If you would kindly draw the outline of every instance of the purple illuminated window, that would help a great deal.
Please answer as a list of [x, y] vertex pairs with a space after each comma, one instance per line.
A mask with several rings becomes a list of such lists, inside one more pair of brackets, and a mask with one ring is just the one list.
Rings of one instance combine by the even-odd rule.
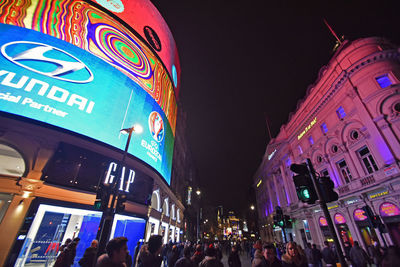
[[389, 77], [388, 78], [388, 74], [385, 74], [381, 76], [375, 78], [378, 83], [379, 84], [381, 88], [385, 88], [391, 85], [392, 85], [392, 83]]
[[313, 145], [314, 144], [314, 140], [313, 140], [312, 136], [309, 136], [308, 140], [309, 140], [310, 145]]
[[346, 115], [346, 114], [342, 106], [340, 106], [336, 111], [337, 115], [339, 119], [343, 119]]
[[321, 129], [324, 135], [325, 134], [326, 134], [328, 130], [326, 123], [322, 123], [321, 125]]

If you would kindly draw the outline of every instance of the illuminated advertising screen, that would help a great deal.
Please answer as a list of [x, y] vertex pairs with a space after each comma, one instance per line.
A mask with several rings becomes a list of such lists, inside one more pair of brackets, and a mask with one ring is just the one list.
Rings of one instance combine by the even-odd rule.
[[0, 111], [15, 114], [63, 128], [100, 141], [123, 150], [127, 141], [127, 136], [120, 133], [121, 129], [128, 128], [135, 124], [140, 124], [144, 131], [140, 134], [133, 134], [128, 152], [147, 163], [160, 173], [169, 185], [170, 181], [174, 139], [173, 132], [164, 112], [152, 96], [148, 93], [137, 83], [116, 68], [97, 57], [73, 45], [56, 38], [34, 31], [15, 26], [0, 23]]
[[[0, 2], [0, 23], [9, 24], [34, 30], [63, 40], [87, 51], [101, 59], [126, 75], [146, 91], [158, 104], [165, 113], [174, 135], [176, 122], [177, 106], [174, 92], [173, 83], [166, 69], [161, 61], [148, 46], [145, 41], [106, 12], [85, 1], [77, 0], [10, 0]], [[111, 88], [117, 89], [116, 85]]]
[[132, 27], [137, 33], [141, 35], [160, 57], [172, 77], [174, 84], [176, 93], [178, 94], [180, 70], [179, 60], [175, 42], [171, 32], [167, 24], [150, 0], [91, 0], [114, 14]]

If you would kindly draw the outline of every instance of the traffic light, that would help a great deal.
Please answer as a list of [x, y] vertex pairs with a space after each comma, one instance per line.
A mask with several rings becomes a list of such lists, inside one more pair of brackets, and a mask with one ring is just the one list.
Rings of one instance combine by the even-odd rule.
[[293, 176], [293, 179], [298, 197], [302, 202], [310, 204], [314, 204], [318, 198], [317, 194], [314, 187], [313, 182], [306, 164], [292, 164], [290, 168], [292, 172], [298, 174]]
[[94, 209], [104, 211], [107, 209], [109, 200], [108, 188], [104, 187], [105, 186], [100, 186], [97, 191], [96, 196], [96, 198], [94, 204]]
[[334, 186], [335, 188], [333, 181], [328, 177], [324, 176], [319, 178], [319, 183], [321, 191], [321, 195], [324, 199], [325, 203], [327, 203], [338, 200], [339, 196], [338, 195], [334, 190]]
[[375, 215], [370, 207], [370, 206], [367, 205], [362, 208], [365, 212], [365, 216], [367, 216], [367, 221], [371, 229], [372, 228], [378, 228], [381, 233], [386, 233], [387, 231], [387, 230], [381, 219], [379, 215]]
[[274, 223], [274, 229], [275, 227], [279, 227], [283, 228], [284, 226], [284, 222], [283, 217], [278, 215], [274, 215], [273, 217]]
[[287, 228], [292, 228], [292, 220], [289, 215], [284, 215], [284, 227]]
[[127, 195], [125, 194], [119, 194], [118, 196], [116, 208], [116, 213], [119, 213], [124, 211], [125, 209], [125, 204], [123, 203], [125, 203], [127, 199]]

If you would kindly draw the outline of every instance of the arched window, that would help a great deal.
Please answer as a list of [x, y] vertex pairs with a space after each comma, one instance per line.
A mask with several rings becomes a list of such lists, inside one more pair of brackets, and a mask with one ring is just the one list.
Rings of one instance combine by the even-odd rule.
[[165, 200], [164, 198], [163, 208], [162, 206], [162, 211], [164, 214], [164, 215], [169, 217], [169, 209], [168, 198], [166, 198]]
[[154, 190], [152, 195], [151, 202], [151, 207], [155, 210], [160, 211], [160, 197], [159, 193], [160, 194], [158, 190], [155, 191]]
[[174, 221], [176, 219], [175, 210], [175, 204], [172, 204], [171, 207], [171, 217]]
[[23, 176], [26, 171], [26, 166], [24, 158], [22, 156], [17, 150], [10, 146], [5, 144], [0, 143], [0, 175], [19, 177]]

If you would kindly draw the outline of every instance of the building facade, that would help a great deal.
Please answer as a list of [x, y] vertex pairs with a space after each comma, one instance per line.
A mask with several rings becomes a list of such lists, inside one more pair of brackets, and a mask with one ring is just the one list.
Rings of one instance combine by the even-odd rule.
[[[69, 0], [53, 1], [36, 0], [32, 1], [3, 1], [0, 5], [0, 224], [0, 233], [4, 237], [0, 245], [0, 266], [50, 265], [54, 262], [60, 246], [68, 238], [80, 238], [74, 265], [80, 259], [92, 240], [98, 238], [104, 207], [114, 203], [116, 212], [110, 227], [110, 238], [117, 236], [128, 236], [128, 249], [132, 255], [137, 242], [148, 238], [152, 234], [162, 234], [165, 242], [181, 240], [185, 207], [170, 187], [177, 114], [176, 95], [179, 89], [180, 66], [176, 48], [171, 32], [155, 7], [148, 0], [94, 1]], [[109, 187], [114, 187], [115, 202], [101, 203], [97, 201]]]
[[[320, 176], [329, 176], [333, 181], [340, 200], [328, 204], [329, 211], [335, 226], [336, 233], [342, 243], [358, 241], [366, 248], [376, 239], [381, 245], [392, 244], [400, 245], [400, 172], [399, 168], [400, 146], [400, 83], [400, 56], [398, 47], [381, 38], [366, 38], [342, 43], [327, 65], [321, 69], [317, 81], [308, 88], [305, 98], [298, 103], [296, 111], [290, 114], [288, 122], [282, 126], [278, 135], [269, 142], [262, 162], [254, 177], [261, 238], [268, 242], [283, 241], [284, 236], [281, 228], [273, 226], [273, 216], [276, 206], [280, 206], [284, 214], [291, 216], [293, 223], [292, 228], [284, 230], [288, 241], [293, 240], [304, 246], [308, 242], [322, 245], [325, 240], [333, 241], [328, 229], [326, 220], [318, 204], [310, 205], [300, 202], [297, 197], [290, 167], [291, 163], [303, 163], [309, 158]], [[388, 231], [381, 232], [368, 226], [362, 207], [369, 205], [375, 214], [380, 215]]]

